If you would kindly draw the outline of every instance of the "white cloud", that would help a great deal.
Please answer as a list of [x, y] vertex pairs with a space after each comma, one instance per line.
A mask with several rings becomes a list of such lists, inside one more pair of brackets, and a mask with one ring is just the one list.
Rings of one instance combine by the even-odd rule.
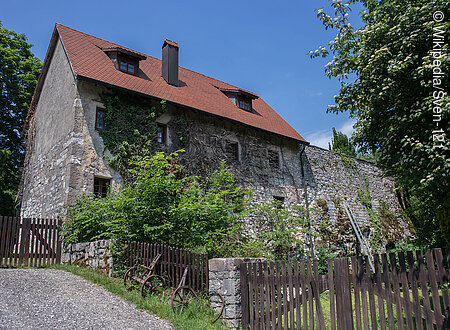
[[[331, 143], [332, 133], [332, 128], [326, 130], [322, 130], [306, 134], [305, 139], [313, 145], [328, 149], [329, 143]], [[340, 131], [350, 137], [353, 132], [353, 126], [356, 120], [352, 119], [349, 119], [340, 126], [335, 129], [338, 131]]]

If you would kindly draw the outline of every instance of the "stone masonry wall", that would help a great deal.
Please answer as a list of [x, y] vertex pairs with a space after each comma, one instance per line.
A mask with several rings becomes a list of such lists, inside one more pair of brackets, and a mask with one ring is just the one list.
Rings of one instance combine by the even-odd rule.
[[108, 276], [112, 276], [113, 264], [113, 260], [111, 252], [112, 240], [100, 240], [98, 241], [84, 243], [70, 244], [63, 247], [61, 262], [88, 267], [98, 271]]
[[[241, 310], [241, 299], [240, 266], [241, 262], [261, 262], [266, 260], [262, 258], [217, 258], [209, 260], [209, 290], [219, 292], [223, 297], [225, 301], [225, 308], [222, 317], [224, 324], [234, 329], [240, 329], [242, 315]], [[218, 310], [218, 306], [211, 302], [212, 307]]]

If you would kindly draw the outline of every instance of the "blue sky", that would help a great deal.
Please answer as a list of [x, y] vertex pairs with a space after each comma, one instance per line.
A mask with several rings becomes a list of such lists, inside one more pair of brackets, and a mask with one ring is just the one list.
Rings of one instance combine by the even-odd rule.
[[3, 2], [0, 17], [4, 27], [27, 35], [28, 41], [34, 45], [32, 51], [43, 61], [53, 28], [56, 22], [156, 57], [160, 58], [162, 42], [166, 38], [176, 41], [180, 46], [180, 65], [187, 68], [257, 93], [304, 137], [313, 144], [326, 147], [331, 136], [331, 128], [335, 127], [347, 134], [351, 134], [353, 121], [345, 114], [326, 114], [327, 105], [333, 104], [333, 96], [338, 93], [339, 85], [336, 79], [331, 80], [324, 75], [324, 66], [330, 59], [311, 59], [305, 54], [321, 45], [326, 45], [334, 36], [332, 32], [326, 31], [316, 16], [314, 8], [329, 7], [329, 2], [324, 0], [308, 1], [252, 1], [248, 0], [230, 1], [119, 1], [19, 1]]

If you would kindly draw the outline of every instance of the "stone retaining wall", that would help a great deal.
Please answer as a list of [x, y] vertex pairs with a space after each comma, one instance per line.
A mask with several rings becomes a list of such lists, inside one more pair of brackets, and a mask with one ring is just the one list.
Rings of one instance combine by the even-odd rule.
[[114, 240], [100, 240], [98, 241], [84, 243], [70, 244], [63, 247], [61, 262], [66, 263], [85, 266], [96, 270], [106, 275], [111, 276], [113, 267], [113, 260], [111, 252], [111, 248]]

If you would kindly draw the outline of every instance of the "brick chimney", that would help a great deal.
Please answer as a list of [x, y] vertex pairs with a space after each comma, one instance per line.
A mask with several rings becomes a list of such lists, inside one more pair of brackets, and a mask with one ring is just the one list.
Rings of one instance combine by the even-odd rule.
[[178, 87], [179, 86], [178, 71], [178, 59], [179, 47], [177, 43], [169, 40], [165, 38], [162, 48], [162, 75], [168, 84]]

